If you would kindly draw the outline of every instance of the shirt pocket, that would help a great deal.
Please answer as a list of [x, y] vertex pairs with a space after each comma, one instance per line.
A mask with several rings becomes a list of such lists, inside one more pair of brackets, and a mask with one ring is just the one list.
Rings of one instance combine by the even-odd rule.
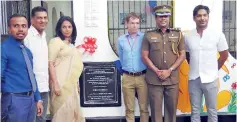
[[153, 51], [160, 51], [161, 49], [161, 41], [159, 40], [151, 40], [150, 43], [152, 52]]
[[169, 38], [168, 42], [169, 46], [169, 50], [174, 51], [176, 51], [177, 53], [178, 49], [179, 39], [178, 38], [174, 38], [174, 39]]

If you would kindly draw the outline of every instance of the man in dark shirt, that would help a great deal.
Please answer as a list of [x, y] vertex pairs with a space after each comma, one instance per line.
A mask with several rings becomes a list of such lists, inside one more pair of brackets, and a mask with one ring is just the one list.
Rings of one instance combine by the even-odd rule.
[[28, 23], [26, 17], [23, 15], [18, 14], [14, 14], [9, 18], [8, 23], [9, 38], [1, 43], [1, 90], [2, 94], [1, 101], [1, 122], [33, 122], [34, 120], [35, 110], [39, 117], [42, 113], [43, 109], [40, 94], [38, 90], [37, 84], [32, 71], [32, 61], [33, 57], [29, 49], [24, 46], [23, 41], [27, 34], [28, 28]]

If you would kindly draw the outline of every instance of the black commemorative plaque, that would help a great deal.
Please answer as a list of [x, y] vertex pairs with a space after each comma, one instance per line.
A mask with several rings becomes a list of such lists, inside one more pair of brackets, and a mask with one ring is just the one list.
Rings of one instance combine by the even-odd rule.
[[82, 74], [80, 78], [80, 84], [81, 90], [80, 88], [81, 94], [81, 106], [86, 107], [106, 107], [121, 106], [121, 80], [120, 75], [115, 66], [113, 62], [87, 62], [83, 64], [85, 65], [84, 66]]

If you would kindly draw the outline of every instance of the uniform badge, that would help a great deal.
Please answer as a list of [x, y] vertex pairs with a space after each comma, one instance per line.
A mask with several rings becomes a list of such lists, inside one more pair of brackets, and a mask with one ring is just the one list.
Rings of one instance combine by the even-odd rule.
[[151, 40], [159, 39], [157, 37], [151, 37]]
[[169, 38], [173, 39], [178, 38], [178, 36], [174, 36], [173, 32], [170, 38], [169, 36]]
[[168, 37], [171, 38], [178, 38], [178, 36], [171, 36], [173, 37]]

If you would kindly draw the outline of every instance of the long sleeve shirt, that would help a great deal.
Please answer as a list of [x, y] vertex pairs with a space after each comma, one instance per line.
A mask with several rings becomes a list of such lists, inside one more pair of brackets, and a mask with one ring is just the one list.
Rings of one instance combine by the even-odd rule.
[[[16, 40], [11, 36], [9, 36], [9, 38], [1, 43], [1, 92], [17, 93], [33, 91], [33, 90], [28, 72], [26, 63], [23, 55], [22, 50], [20, 47], [23, 43], [20, 42]], [[36, 92], [34, 92], [34, 97], [36, 102], [41, 99], [40, 94], [37, 86]], [[26, 47], [26, 51], [28, 55], [32, 66], [33, 66], [33, 57], [31, 51], [27, 48]]]

